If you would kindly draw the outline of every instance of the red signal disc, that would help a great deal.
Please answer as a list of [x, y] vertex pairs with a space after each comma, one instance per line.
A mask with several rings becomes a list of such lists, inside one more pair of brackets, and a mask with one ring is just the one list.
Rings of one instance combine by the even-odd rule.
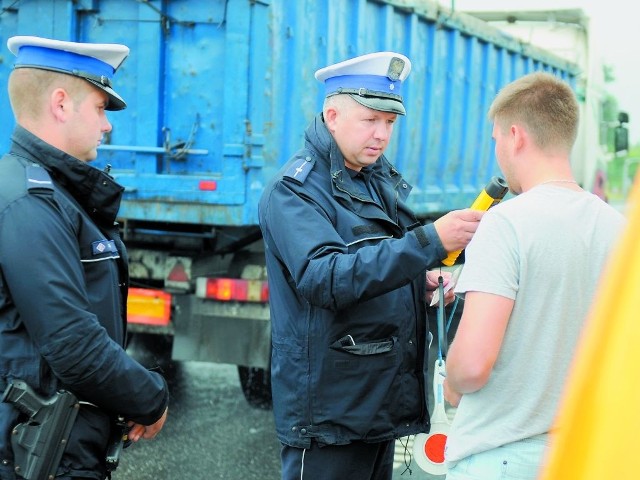
[[447, 435], [439, 433], [436, 433], [429, 436], [426, 441], [424, 447], [424, 451], [427, 458], [430, 461], [437, 464], [442, 464], [445, 460], [444, 454], [445, 450], [445, 446], [447, 439]]

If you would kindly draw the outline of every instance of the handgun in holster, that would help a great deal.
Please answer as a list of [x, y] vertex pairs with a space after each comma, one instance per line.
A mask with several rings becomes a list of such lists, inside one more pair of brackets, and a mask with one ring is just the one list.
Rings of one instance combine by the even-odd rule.
[[123, 449], [130, 445], [131, 442], [128, 438], [129, 427], [123, 417], [119, 416], [113, 423], [111, 429], [111, 433], [106, 455], [106, 467], [108, 472], [112, 472], [116, 470], [119, 464], [120, 456]]
[[27, 480], [46, 480], [53, 479], [65, 449], [79, 409], [78, 399], [69, 391], [59, 391], [49, 398], [45, 399], [38, 395], [22, 380], [15, 379], [10, 381], [3, 394], [2, 401], [13, 405], [28, 417], [25, 421], [16, 425], [11, 432], [11, 444], [14, 456], [14, 471], [18, 477]]

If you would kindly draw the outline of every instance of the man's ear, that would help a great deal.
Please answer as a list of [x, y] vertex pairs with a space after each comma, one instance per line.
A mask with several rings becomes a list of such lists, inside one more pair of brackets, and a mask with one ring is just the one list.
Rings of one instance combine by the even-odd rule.
[[73, 107], [73, 103], [71, 98], [65, 89], [61, 88], [55, 88], [50, 95], [50, 109], [53, 116], [59, 121], [65, 122], [70, 112]]
[[330, 107], [326, 109], [323, 115], [325, 124], [330, 132], [335, 131], [338, 112], [335, 107]]
[[510, 128], [510, 134], [512, 138], [514, 150], [517, 151], [521, 150], [526, 144], [529, 140], [527, 131], [520, 125], [516, 124], [512, 124]]

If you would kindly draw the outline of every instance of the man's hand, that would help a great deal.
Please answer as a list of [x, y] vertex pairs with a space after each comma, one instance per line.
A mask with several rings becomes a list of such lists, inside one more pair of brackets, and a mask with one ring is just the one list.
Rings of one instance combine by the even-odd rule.
[[447, 402], [454, 407], [458, 407], [459, 404], [462, 397], [462, 395], [451, 388], [445, 377], [443, 385], [443, 389], [444, 397]]
[[434, 226], [443, 246], [447, 252], [452, 252], [464, 249], [469, 243], [478, 227], [481, 217], [487, 212], [468, 209], [462, 210], [454, 210], [441, 217], [434, 222]]
[[136, 442], [141, 438], [148, 439], [153, 439], [160, 431], [162, 429], [167, 417], [168, 413], [168, 407], [164, 412], [160, 419], [153, 424], [148, 426], [137, 424], [133, 422], [129, 422], [130, 429], [128, 433], [128, 437], [131, 441]]

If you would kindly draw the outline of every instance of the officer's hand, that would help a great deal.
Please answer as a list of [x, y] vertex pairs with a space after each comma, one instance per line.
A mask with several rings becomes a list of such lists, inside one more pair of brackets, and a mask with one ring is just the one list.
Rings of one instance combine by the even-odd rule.
[[447, 252], [452, 252], [464, 249], [470, 241], [477, 228], [482, 217], [487, 212], [467, 209], [455, 210], [445, 215], [434, 222], [435, 229], [444, 247]]
[[168, 413], [168, 407], [163, 414], [160, 419], [153, 424], [145, 427], [145, 431], [143, 437], [143, 438], [148, 439], [153, 439], [160, 431], [162, 429], [167, 417]]
[[128, 437], [131, 441], [136, 442], [141, 438], [148, 439], [153, 439], [160, 431], [162, 429], [167, 417], [168, 413], [168, 407], [159, 420], [154, 423], [154, 424], [147, 426], [142, 425], [131, 422], [129, 422], [130, 429], [128, 433]]
[[[443, 287], [447, 287], [452, 277], [452, 273], [448, 271], [431, 270], [433, 271], [427, 271], [426, 277], [427, 281], [426, 288], [426, 301], [429, 306], [435, 293], [439, 286], [439, 277], [443, 276]], [[446, 291], [444, 296], [445, 302], [445, 306], [449, 304], [455, 299], [455, 295], [453, 289]], [[439, 302], [438, 302], [433, 305], [437, 306]]]

